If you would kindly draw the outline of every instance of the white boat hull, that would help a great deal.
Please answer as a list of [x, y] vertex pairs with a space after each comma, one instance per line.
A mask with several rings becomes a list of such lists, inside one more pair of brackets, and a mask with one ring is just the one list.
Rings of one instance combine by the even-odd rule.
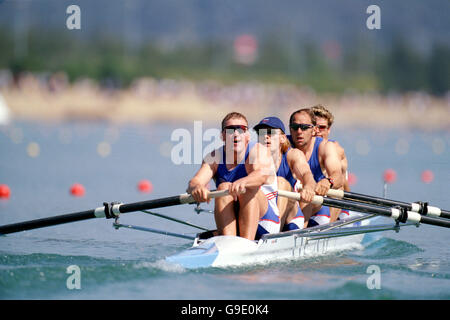
[[166, 258], [167, 261], [180, 265], [185, 268], [226, 267], [268, 263], [277, 261], [299, 259], [327, 254], [338, 251], [362, 248], [362, 243], [366, 234], [361, 232], [370, 225], [370, 220], [359, 221], [331, 230], [323, 230], [324, 226], [317, 228], [298, 230], [263, 236], [258, 242], [235, 236], [217, 236], [204, 240], [195, 240], [192, 247], [182, 252]]

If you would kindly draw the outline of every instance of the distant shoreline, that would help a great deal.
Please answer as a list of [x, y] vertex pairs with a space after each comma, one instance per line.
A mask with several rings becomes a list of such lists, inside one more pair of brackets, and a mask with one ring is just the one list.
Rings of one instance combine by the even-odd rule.
[[105, 121], [115, 123], [147, 123], [156, 121], [167, 122], [194, 121], [199, 120], [209, 123], [218, 123], [229, 111], [238, 111], [246, 115], [250, 123], [257, 122], [263, 117], [272, 115], [277, 116], [287, 123], [290, 115], [295, 110], [320, 103], [326, 107], [335, 115], [335, 128], [392, 128], [434, 130], [450, 130], [450, 98], [437, 98], [420, 92], [401, 95], [383, 96], [375, 93], [363, 94], [352, 92], [343, 95], [331, 94], [318, 94], [308, 88], [298, 88], [293, 86], [253, 84], [245, 83], [229, 86], [223, 86], [172, 81], [164, 86], [148, 79], [143, 79], [130, 89], [110, 90], [102, 89], [90, 82], [69, 85], [50, 90], [33, 79], [28, 79], [18, 87], [2, 87], [0, 92], [14, 120], [58, 122], [63, 121]]

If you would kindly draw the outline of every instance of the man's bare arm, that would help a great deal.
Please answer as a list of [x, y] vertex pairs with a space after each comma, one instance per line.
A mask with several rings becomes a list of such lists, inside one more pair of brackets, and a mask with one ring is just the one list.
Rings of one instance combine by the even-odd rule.
[[303, 152], [297, 149], [289, 149], [287, 156], [288, 163], [294, 174], [296, 178], [300, 180], [302, 184], [302, 190], [301, 194], [303, 202], [308, 202], [312, 201], [315, 192], [314, 192], [316, 185], [313, 175], [307, 162], [305, 156]]
[[334, 143], [326, 141], [322, 142], [319, 148], [319, 156], [324, 165], [327, 175], [333, 182], [332, 186], [328, 179], [323, 179], [317, 183], [316, 189], [316, 193], [323, 196], [327, 193], [330, 188], [337, 189], [343, 187], [344, 181], [342, 173], [341, 162], [339, 158], [338, 152]]
[[215, 151], [213, 153], [207, 156], [203, 162], [200, 168], [194, 176], [189, 182], [188, 185], [187, 192], [191, 194], [197, 202], [203, 202], [205, 201], [210, 202], [208, 197], [209, 191], [206, 186], [212, 178], [217, 170], [218, 163], [212, 162], [207, 160]]

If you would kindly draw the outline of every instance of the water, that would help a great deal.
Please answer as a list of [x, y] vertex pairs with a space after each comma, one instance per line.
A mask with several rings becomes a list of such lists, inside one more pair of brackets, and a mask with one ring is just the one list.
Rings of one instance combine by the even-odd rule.
[[[334, 299], [450, 299], [450, 232], [446, 229], [431, 226], [407, 227], [399, 233], [385, 232], [363, 249], [299, 261], [223, 269], [186, 270], [164, 262], [164, 257], [189, 247], [189, 241], [144, 232], [112, 228], [112, 220], [96, 219], [8, 235], [0, 238], [0, 299]], [[0, 201], [0, 225], [4, 224], [96, 208], [106, 201], [132, 202], [184, 193], [188, 181], [200, 165], [174, 165], [170, 159], [171, 134], [175, 128], [184, 127], [192, 132], [193, 124], [168, 124], [113, 127], [103, 123], [82, 124], [78, 123], [50, 124], [17, 123], [0, 131], [0, 183], [8, 184], [11, 189], [11, 199]], [[397, 170], [397, 181], [388, 187], [388, 197], [404, 201], [422, 200], [446, 209], [450, 208], [448, 188], [450, 179], [450, 134], [446, 132], [396, 132], [352, 130], [335, 130], [334, 135], [346, 149], [350, 171], [357, 175], [358, 181], [353, 191], [381, 196], [383, 188], [381, 177], [386, 168]], [[121, 217], [121, 222], [185, 233], [197, 233], [195, 229], [141, 213], [129, 213]], [[209, 228], [214, 228], [213, 216], [208, 213], [196, 214], [190, 205], [153, 210]], [[73, 264], [81, 268], [80, 289], [69, 290], [67, 268]], [[369, 266], [377, 266], [381, 272], [379, 289], [368, 289]], [[76, 198], [69, 195], [69, 187], [76, 182], [82, 183], [87, 191], [84, 197]], [[139, 193], [136, 186], [140, 179], [149, 179], [154, 187], [151, 195]], [[424, 169], [433, 170], [435, 178], [431, 184], [424, 184], [419, 177]], [[104, 158], [97, 151], [99, 142], [108, 142], [111, 148]], [[27, 147], [33, 142], [39, 145], [38, 156], [28, 156]]]

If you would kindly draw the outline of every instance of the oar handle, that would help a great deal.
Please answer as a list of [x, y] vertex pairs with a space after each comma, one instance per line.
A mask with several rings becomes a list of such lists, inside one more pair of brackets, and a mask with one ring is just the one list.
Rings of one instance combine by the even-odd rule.
[[[300, 201], [301, 200], [301, 196], [300, 193], [283, 190], [279, 189], [278, 191], [278, 195], [284, 197], [294, 200]], [[322, 205], [323, 203], [323, 197], [315, 195], [314, 194], [312, 202], [310, 203], [317, 205]]]
[[[343, 190], [335, 189], [329, 189], [327, 193], [327, 196], [339, 199], [343, 199], [345, 197], [345, 193]], [[298, 188], [301, 190], [303, 187], [301, 183], [299, 185], [298, 183]], [[286, 195], [284, 195], [287, 197], [290, 197]], [[278, 190], [281, 191], [285, 191], [283, 190]]]
[[[128, 204], [118, 204], [112, 207], [113, 213], [115, 216], [121, 213], [125, 213], [152, 209], [165, 207], [177, 205], [195, 203], [194, 198], [189, 193], [185, 193], [179, 195], [170, 197], [144, 201]], [[210, 198], [214, 198], [226, 195], [228, 194], [228, 190], [222, 190], [218, 191], [212, 191], [208, 194]]]
[[[216, 198], [228, 195], [230, 191], [226, 190], [217, 190], [215, 191], [210, 191], [210, 193], [208, 195], [209, 198]], [[192, 195], [187, 193], [180, 195], [180, 200], [182, 204], [193, 203], [195, 203], [195, 201]]]

